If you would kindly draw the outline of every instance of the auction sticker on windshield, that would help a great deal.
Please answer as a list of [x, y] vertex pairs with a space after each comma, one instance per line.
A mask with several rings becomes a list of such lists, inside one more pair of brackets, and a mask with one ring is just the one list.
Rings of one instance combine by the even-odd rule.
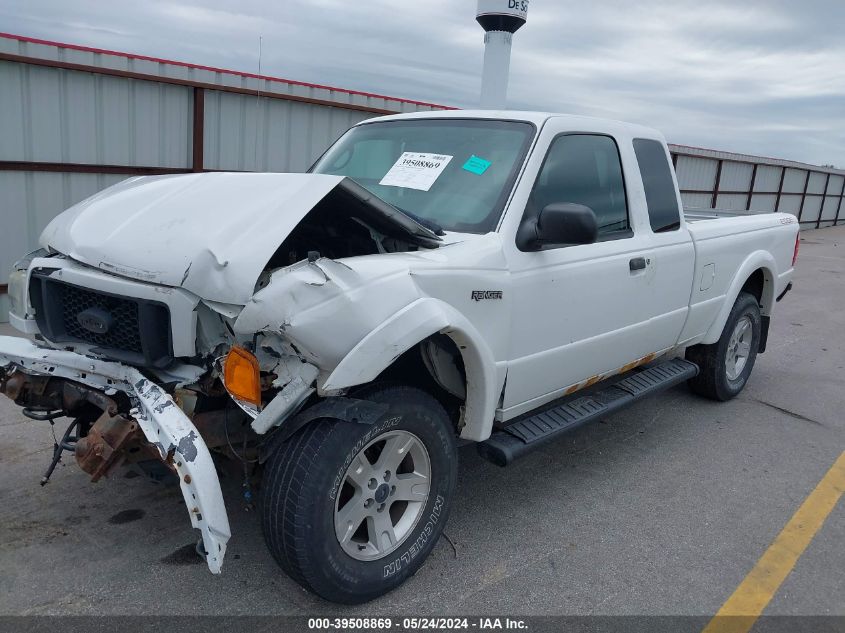
[[404, 152], [379, 183], [381, 185], [414, 189], [428, 191], [450, 162], [453, 156], [430, 153]]

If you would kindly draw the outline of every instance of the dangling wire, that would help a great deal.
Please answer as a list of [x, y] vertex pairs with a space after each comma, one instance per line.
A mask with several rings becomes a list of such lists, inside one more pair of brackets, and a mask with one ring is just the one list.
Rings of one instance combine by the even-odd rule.
[[[252, 489], [250, 482], [249, 469], [250, 464], [258, 463], [259, 459], [251, 460], [247, 459], [237, 452], [230, 439], [228, 431], [229, 413], [228, 406], [224, 411], [224, 430], [228, 446], [230, 450], [243, 465], [243, 480], [242, 485], [244, 505], [244, 511], [251, 511], [254, 507]], [[247, 436], [244, 434], [243, 443], [243, 450], [245, 455], [247, 448]]]
[[[228, 431], [229, 413], [228, 406], [224, 411], [224, 430], [228, 446], [238, 460], [246, 464], [258, 463], [259, 459], [249, 460], [238, 453], [231, 442]], [[245, 454], [247, 446], [247, 439], [244, 435], [244, 444], [243, 449]]]

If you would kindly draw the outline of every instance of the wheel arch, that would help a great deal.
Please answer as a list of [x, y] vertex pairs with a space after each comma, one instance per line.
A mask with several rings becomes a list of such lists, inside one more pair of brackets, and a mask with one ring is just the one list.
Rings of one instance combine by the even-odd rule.
[[464, 403], [463, 424], [460, 430], [460, 438], [481, 442], [490, 435], [494, 418], [497, 395], [501, 389], [497, 375], [495, 359], [489, 347], [475, 327], [461, 314], [451, 306], [435, 298], [422, 298], [413, 302], [390, 317], [358, 343], [342, 360], [319, 386], [320, 394], [329, 394], [372, 382], [399, 359], [406, 352], [430, 338], [439, 334], [447, 336], [454, 344], [460, 353], [466, 377], [466, 397]]
[[712, 344], [719, 340], [733, 306], [741, 291], [746, 291], [755, 296], [760, 307], [761, 315], [768, 317], [771, 313], [775, 300], [776, 263], [772, 255], [765, 251], [756, 251], [748, 256], [736, 272], [725, 296], [725, 300], [716, 318], [701, 341], [704, 344]]

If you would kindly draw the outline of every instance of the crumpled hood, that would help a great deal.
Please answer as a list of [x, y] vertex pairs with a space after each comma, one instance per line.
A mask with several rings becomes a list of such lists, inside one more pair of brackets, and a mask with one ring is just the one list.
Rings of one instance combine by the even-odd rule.
[[41, 235], [40, 243], [76, 260], [108, 272], [148, 282], [184, 288], [204, 299], [242, 305], [250, 299], [258, 278], [269, 260], [284, 240], [313, 207], [332, 191], [339, 188], [352, 197], [362, 218], [372, 220], [381, 230], [434, 246], [438, 237], [351, 181], [339, 176], [307, 174], [249, 173], [205, 173], [197, 174], [132, 178], [107, 189], [70, 208], [52, 221]]

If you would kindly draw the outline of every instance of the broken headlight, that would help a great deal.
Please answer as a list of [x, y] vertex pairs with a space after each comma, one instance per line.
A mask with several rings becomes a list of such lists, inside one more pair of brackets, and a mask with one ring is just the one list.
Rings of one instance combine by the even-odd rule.
[[11, 274], [8, 281], [8, 293], [10, 301], [10, 313], [22, 318], [26, 318], [28, 312], [26, 287], [27, 277], [27, 270], [14, 270]]
[[29, 307], [27, 299], [27, 285], [28, 271], [33, 259], [50, 255], [46, 249], [39, 249], [30, 253], [13, 264], [13, 271], [9, 277], [8, 286], [8, 293], [10, 300], [10, 312], [15, 315], [21, 318], [25, 318], [33, 312]]

